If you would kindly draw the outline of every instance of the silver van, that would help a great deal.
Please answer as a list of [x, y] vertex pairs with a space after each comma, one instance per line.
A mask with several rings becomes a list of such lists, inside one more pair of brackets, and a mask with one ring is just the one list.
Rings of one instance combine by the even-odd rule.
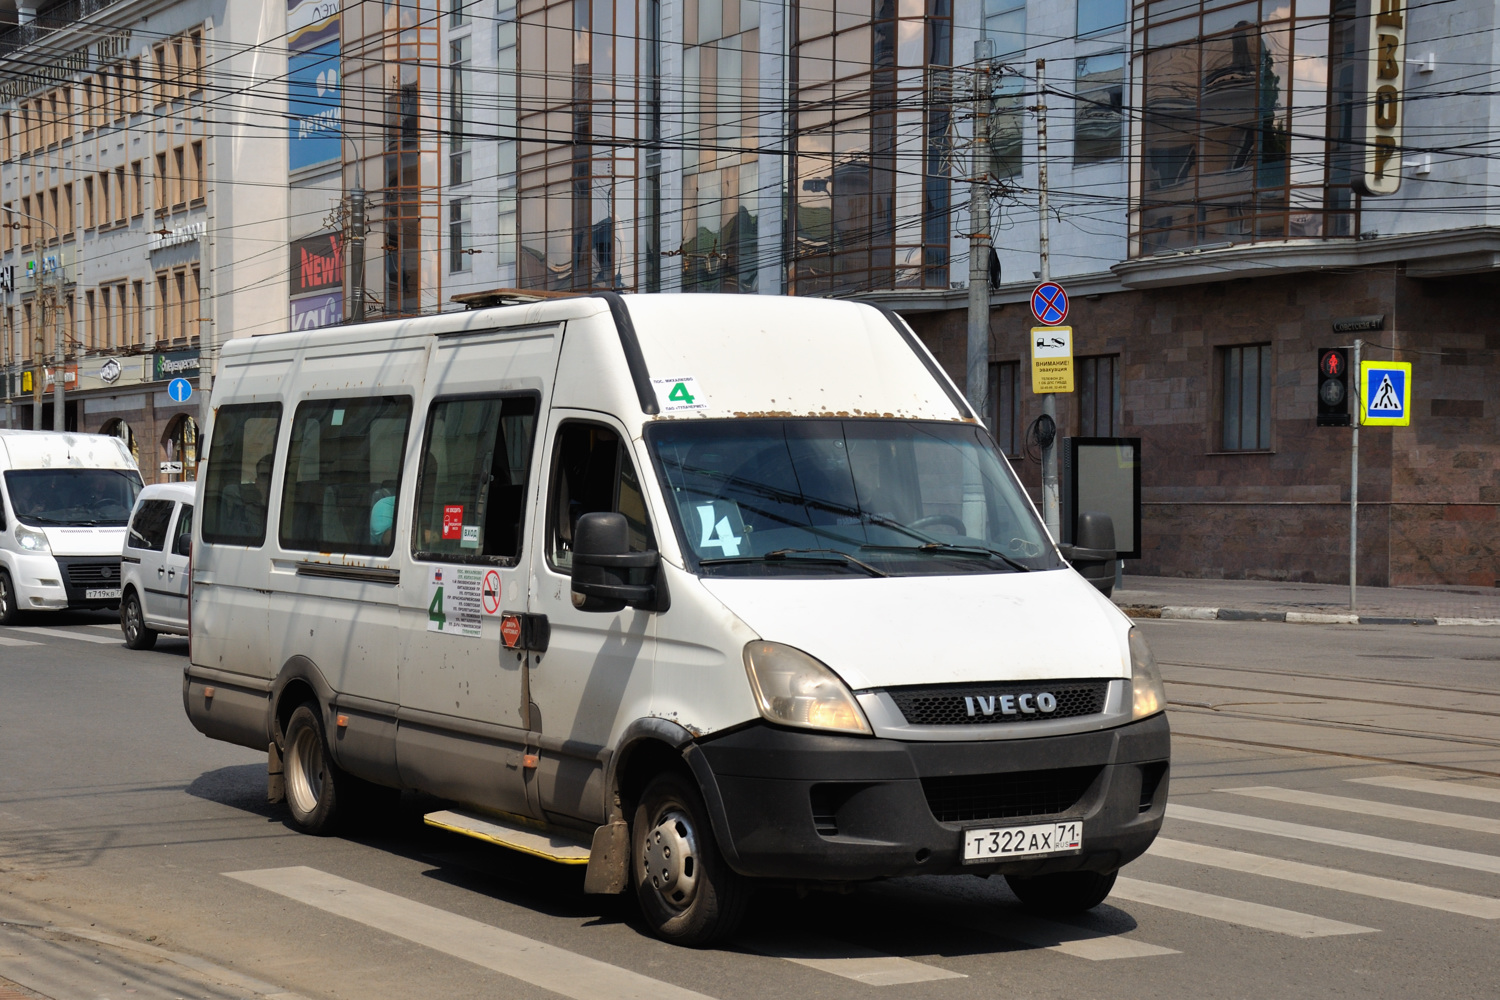
[[160, 633], [187, 635], [189, 622], [188, 606], [192, 527], [196, 487], [192, 482], [146, 485], [135, 503], [121, 556], [120, 624], [127, 648], [140, 650], [153, 648]]
[[420, 790], [452, 803], [428, 823], [586, 869], [586, 892], [634, 892], [650, 927], [665, 939], [698, 946], [731, 933], [756, 882], [840, 883], [925, 873], [1003, 876], [1029, 906], [1059, 914], [1103, 901], [1119, 868], [1144, 852], [1163, 823], [1170, 752], [1162, 684], [1148, 648], [1129, 620], [1070, 567], [979, 419], [904, 321], [865, 304], [758, 296], [598, 294], [377, 324], [233, 340], [224, 346], [193, 533], [192, 630], [183, 691], [188, 718], [206, 735], [268, 752], [271, 797], [284, 797], [297, 828], [328, 834], [356, 801], [378, 787]]

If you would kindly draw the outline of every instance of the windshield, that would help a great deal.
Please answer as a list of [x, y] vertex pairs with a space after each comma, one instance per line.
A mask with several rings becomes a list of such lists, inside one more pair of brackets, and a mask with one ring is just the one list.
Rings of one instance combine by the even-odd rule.
[[1055, 568], [1061, 565], [1043, 529], [983, 428], [970, 424], [908, 420], [738, 419], [655, 422], [645, 434], [671, 505], [684, 551], [701, 575], [849, 575], [892, 576], [1008, 572]]
[[23, 523], [34, 526], [122, 526], [127, 523], [137, 495], [143, 489], [139, 473], [131, 470], [65, 468], [61, 469], [15, 470], [5, 472], [5, 482], [15, 516]]

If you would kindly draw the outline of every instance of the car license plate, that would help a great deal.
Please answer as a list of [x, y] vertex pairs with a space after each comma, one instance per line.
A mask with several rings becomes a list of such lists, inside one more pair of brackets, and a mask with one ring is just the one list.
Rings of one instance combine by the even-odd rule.
[[1046, 824], [1010, 827], [968, 829], [964, 833], [964, 848], [963, 859], [966, 864], [1000, 859], [1062, 853], [1075, 853], [1081, 851], [1082, 839], [1082, 821], [1076, 820]]
[[86, 589], [85, 596], [87, 600], [119, 599], [121, 596], [121, 589], [110, 589], [99, 588], [95, 589]]

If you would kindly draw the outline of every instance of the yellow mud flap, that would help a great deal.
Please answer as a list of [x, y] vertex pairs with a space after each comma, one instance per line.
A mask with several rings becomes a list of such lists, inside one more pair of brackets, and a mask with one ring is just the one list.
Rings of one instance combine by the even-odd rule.
[[482, 816], [455, 810], [443, 810], [424, 815], [424, 821], [427, 825], [467, 836], [561, 864], [582, 865], [589, 863], [590, 847], [566, 832], [539, 828], [516, 819], [494, 816]]

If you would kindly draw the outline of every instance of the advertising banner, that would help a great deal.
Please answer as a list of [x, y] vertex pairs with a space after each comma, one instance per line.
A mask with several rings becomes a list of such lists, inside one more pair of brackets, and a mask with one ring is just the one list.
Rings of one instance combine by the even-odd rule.
[[290, 244], [291, 295], [297, 296], [309, 293], [342, 288], [344, 267], [342, 238], [340, 233], [326, 233], [295, 240]]
[[296, 331], [311, 330], [340, 324], [343, 320], [343, 291], [328, 293], [291, 301], [291, 330]]
[[289, 169], [295, 170], [340, 159], [342, 134], [340, 73], [340, 7], [337, 0], [288, 0], [288, 97]]

